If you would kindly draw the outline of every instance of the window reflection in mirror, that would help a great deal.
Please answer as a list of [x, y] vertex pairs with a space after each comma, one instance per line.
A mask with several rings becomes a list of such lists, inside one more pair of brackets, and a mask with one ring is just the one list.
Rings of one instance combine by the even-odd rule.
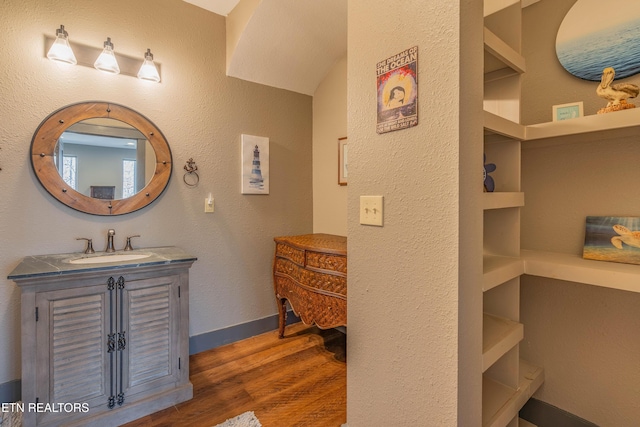
[[54, 161], [60, 175], [69, 186], [84, 195], [95, 198], [108, 199], [122, 199], [130, 197], [145, 187], [154, 176], [156, 161], [155, 153], [145, 136], [135, 128], [119, 120], [104, 118], [96, 118], [81, 121], [69, 127], [61, 134], [54, 152]]

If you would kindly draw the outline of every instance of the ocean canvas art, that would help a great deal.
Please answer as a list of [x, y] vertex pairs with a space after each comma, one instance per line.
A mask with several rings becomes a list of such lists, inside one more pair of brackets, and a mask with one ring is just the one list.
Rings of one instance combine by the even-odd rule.
[[606, 0], [606, 11], [603, 11], [603, 3], [599, 0], [577, 0], [563, 20], [558, 31], [556, 41], [556, 53], [559, 61], [566, 70], [577, 77], [591, 81], [600, 81], [604, 68], [611, 67], [615, 69], [617, 80], [640, 73], [640, 1], [634, 0]]
[[621, 217], [599, 216], [587, 216], [586, 221], [585, 242], [583, 252], [583, 258], [602, 261], [607, 261], [632, 264], [640, 264], [640, 217]]

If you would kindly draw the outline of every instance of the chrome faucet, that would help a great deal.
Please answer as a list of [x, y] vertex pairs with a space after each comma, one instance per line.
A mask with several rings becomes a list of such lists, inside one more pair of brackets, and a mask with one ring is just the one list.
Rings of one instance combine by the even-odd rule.
[[107, 235], [107, 246], [105, 250], [105, 252], [109, 253], [111, 252], [115, 252], [114, 244], [113, 239], [115, 235], [115, 230], [113, 229], [109, 229]]

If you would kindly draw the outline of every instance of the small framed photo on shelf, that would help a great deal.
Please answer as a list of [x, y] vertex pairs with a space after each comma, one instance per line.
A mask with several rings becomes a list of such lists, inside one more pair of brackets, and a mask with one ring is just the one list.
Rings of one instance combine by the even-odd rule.
[[568, 103], [566, 104], [555, 105], [552, 107], [553, 117], [553, 122], [566, 120], [581, 117], [583, 117], [583, 102], [581, 101], [579, 102]]
[[632, 264], [640, 264], [640, 217], [587, 216], [586, 221], [585, 243], [583, 250], [583, 258], [587, 259]]
[[338, 184], [342, 186], [347, 185], [348, 173], [348, 152], [347, 137], [343, 137], [338, 139], [338, 150], [339, 148], [338, 157]]

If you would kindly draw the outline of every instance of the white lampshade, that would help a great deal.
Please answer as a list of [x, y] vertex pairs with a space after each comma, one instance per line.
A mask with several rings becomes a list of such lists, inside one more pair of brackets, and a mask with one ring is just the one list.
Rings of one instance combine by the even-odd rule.
[[153, 55], [148, 48], [147, 50], [144, 61], [137, 75], [138, 79], [148, 80], [156, 82], [160, 82], [160, 77], [156, 66], [153, 60]]
[[98, 70], [113, 74], [119, 74], [120, 70], [113, 49], [113, 45], [109, 37], [104, 43], [104, 48], [102, 52], [95, 62], [94, 67]]
[[71, 64], [77, 64], [76, 58], [69, 44], [68, 37], [68, 33], [64, 29], [64, 25], [61, 25], [59, 29], [56, 30], [56, 38], [52, 45], [47, 54], [47, 58], [51, 60]]

